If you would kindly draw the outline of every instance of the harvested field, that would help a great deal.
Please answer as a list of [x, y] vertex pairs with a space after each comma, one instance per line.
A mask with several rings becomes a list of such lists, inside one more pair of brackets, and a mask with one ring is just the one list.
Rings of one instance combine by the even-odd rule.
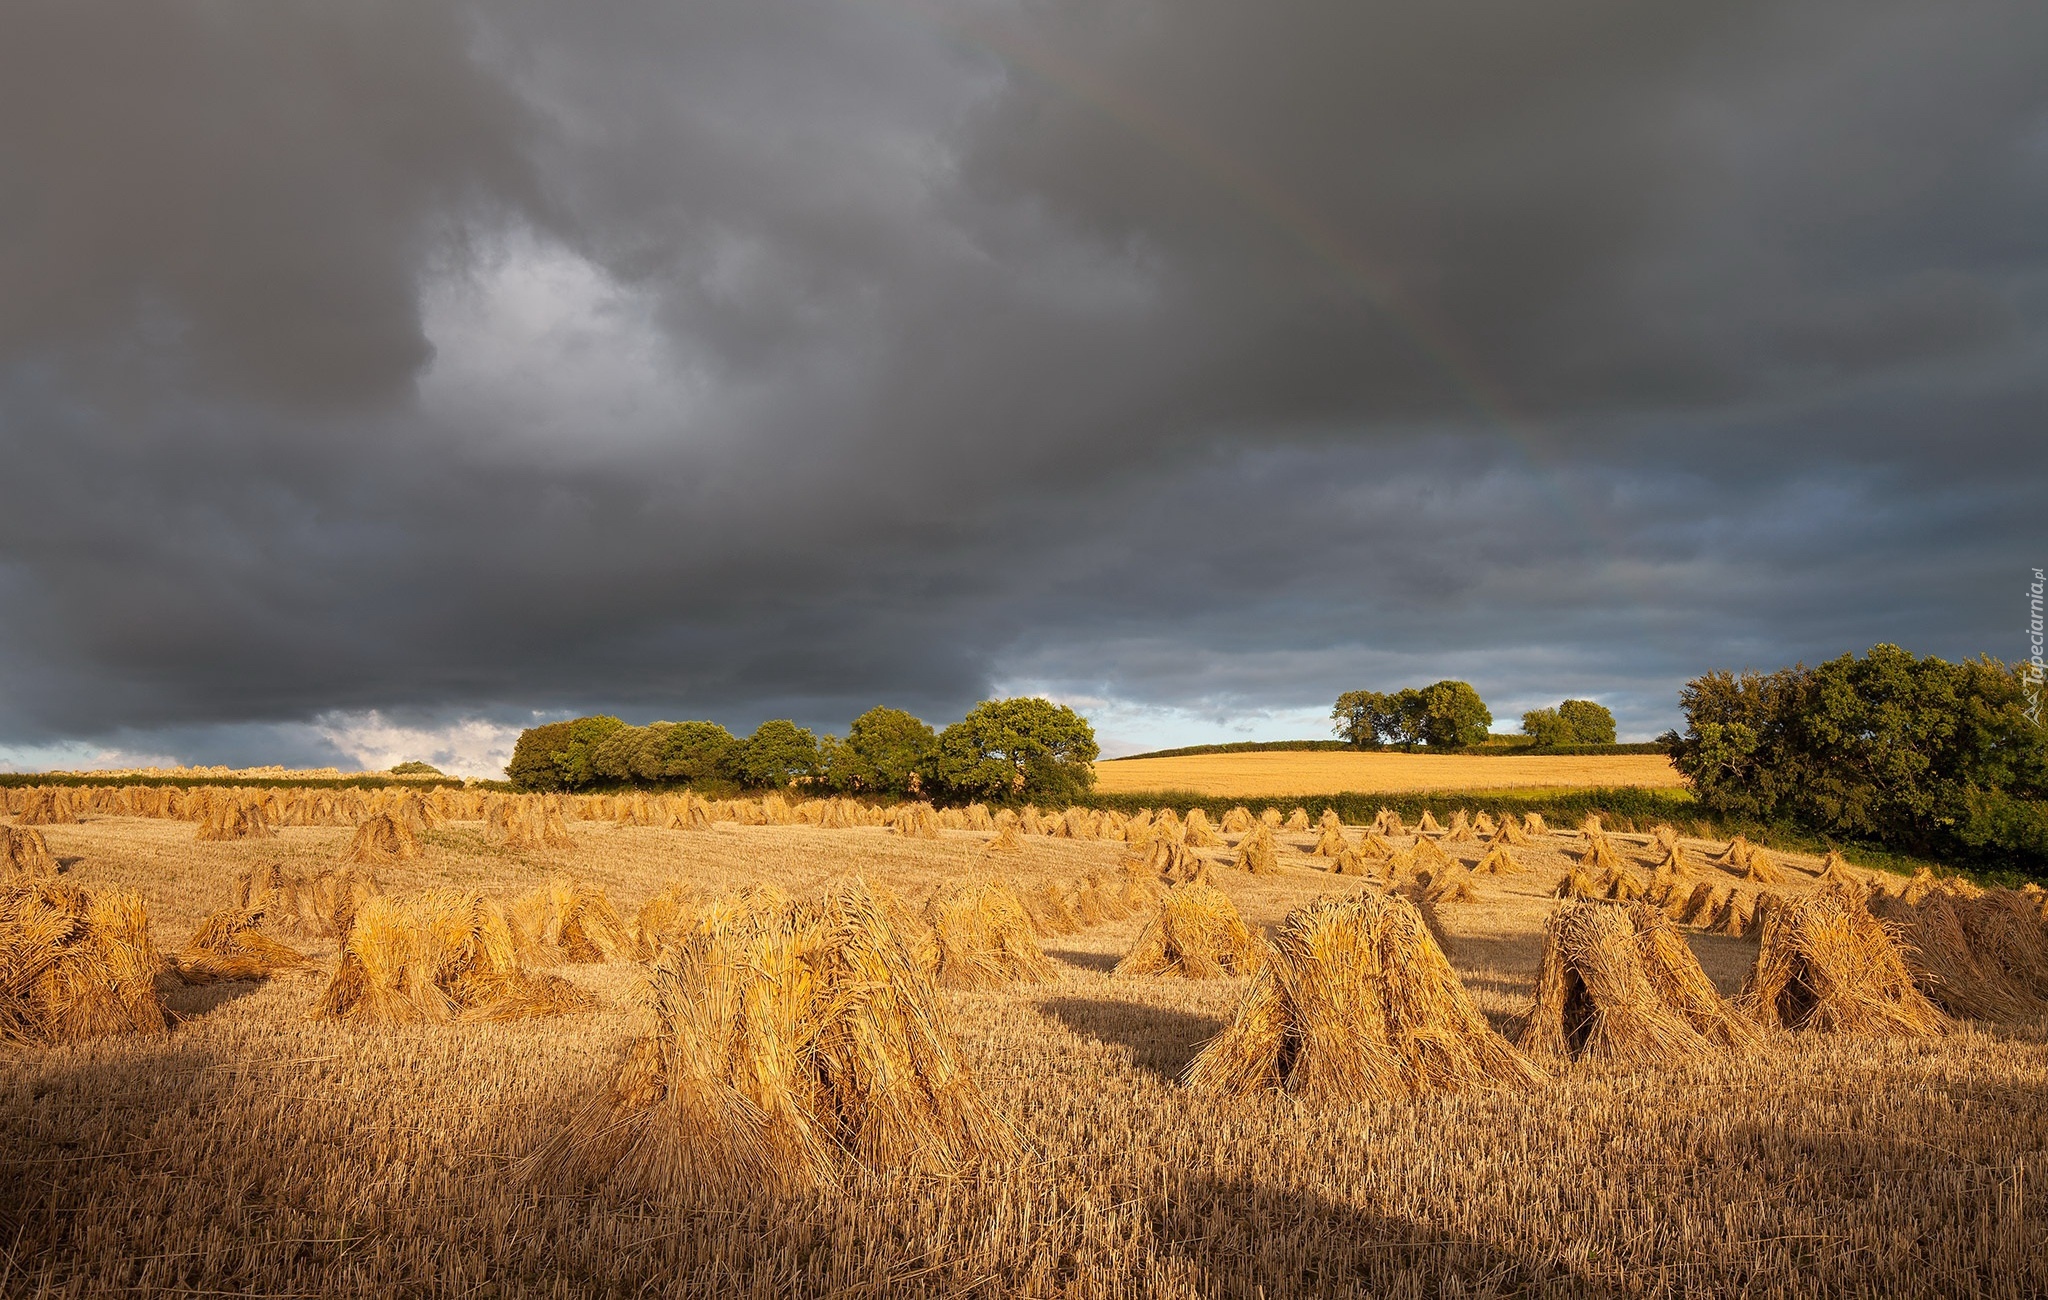
[[[1176, 1079], [1236, 1014], [1254, 977], [1110, 974], [1160, 909], [1150, 906], [1039, 940], [1051, 979], [935, 993], [980, 1098], [1016, 1137], [986, 1168], [940, 1176], [890, 1160], [857, 1161], [778, 1196], [740, 1192], [707, 1209], [646, 1194], [660, 1180], [551, 1180], [531, 1173], [546, 1137], [615, 1094], [636, 1043], [661, 1030], [633, 1001], [642, 968], [622, 961], [549, 967], [599, 1004], [576, 1014], [498, 1022], [388, 1024], [308, 1018], [328, 981], [315, 977], [165, 987], [174, 1028], [0, 1054], [0, 1270], [6, 1294], [181, 1293], [515, 1295], [614, 1293], [948, 1295], [1392, 1295], [2027, 1294], [2037, 1291], [2048, 1187], [2048, 1021], [1959, 1022], [1943, 1037], [1760, 1031], [1753, 1051], [1700, 1053], [1670, 1064], [1550, 1060], [1538, 1081], [1414, 1098], [1388, 1093], [1309, 1105], [1275, 1091], [1195, 1098]], [[569, 847], [510, 849], [472, 817], [420, 833], [419, 856], [375, 868], [385, 896], [471, 891], [509, 910], [553, 880], [600, 888], [620, 917], [685, 916], [750, 884], [802, 899], [853, 873], [918, 918], [934, 894], [996, 871], [1019, 898], [1124, 880], [1125, 842], [1018, 833], [1016, 851], [985, 858], [992, 832], [716, 823], [691, 831], [603, 820], [567, 820]], [[234, 900], [237, 879], [263, 863], [306, 881], [343, 863], [354, 825], [284, 825], [267, 841], [197, 842], [190, 822], [94, 815], [42, 828], [66, 884], [137, 894], [166, 954]], [[1510, 1035], [1531, 1007], [1553, 890], [1584, 845], [1568, 831], [1513, 850], [1522, 871], [1473, 876], [1474, 903], [1436, 909], [1435, 938], [1482, 1018]], [[1274, 832], [1278, 871], [1254, 876], [1229, 866], [1239, 831], [1198, 852], [1251, 932], [1264, 937], [1318, 896], [1379, 888], [1312, 854], [1321, 830]], [[1759, 954], [1758, 940], [1675, 926], [1721, 998], [1737, 995]], [[1821, 860], [1772, 848], [1787, 899], [1812, 894]], [[1660, 858], [1646, 837], [1608, 834], [1623, 865], [1646, 874]], [[289, 940], [331, 976], [341, 941], [302, 932]], [[1724, 842], [1681, 841], [1702, 877], [1718, 872]], [[1462, 868], [1488, 850], [1478, 841], [1440, 846]]]
[[1483, 756], [1388, 752], [1281, 751], [1104, 761], [1096, 764], [1097, 788], [1106, 793], [1186, 791], [1206, 796], [1257, 798], [1297, 795], [1613, 787], [1678, 788], [1684, 784], [1667, 758], [1656, 754]]

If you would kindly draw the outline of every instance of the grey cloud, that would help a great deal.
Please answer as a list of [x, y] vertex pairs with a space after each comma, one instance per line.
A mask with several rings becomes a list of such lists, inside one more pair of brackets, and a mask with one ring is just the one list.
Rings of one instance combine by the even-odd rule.
[[423, 3], [213, 5], [29, 0], [9, 7], [0, 48], [0, 153], [9, 201], [0, 207], [0, 358], [97, 361], [95, 383], [146, 373], [209, 395], [294, 403], [361, 403], [395, 396], [433, 353], [415, 312], [415, 277], [434, 240], [469, 204], [532, 200], [519, 101], [475, 66], [463, 17], [446, 5]]
[[835, 724], [884, 699], [944, 720], [996, 685], [1023, 683], [1211, 720], [1312, 708], [1347, 685], [1463, 673], [1505, 706], [1603, 694], [1638, 734], [1670, 725], [1675, 683], [1708, 665], [1812, 658], [1889, 639], [1952, 655], [2005, 647], [2004, 575], [2024, 558], [2042, 404], [2048, 105], [2033, 59], [2048, 25], [2037, 7], [1513, 5], [982, 4], [954, 9], [773, 0], [682, 5], [525, 5], [17, 6], [0, 19], [0, 659], [0, 742], [155, 735], [211, 756], [263, 744], [321, 753], [304, 720], [337, 708], [437, 719], [582, 708]]

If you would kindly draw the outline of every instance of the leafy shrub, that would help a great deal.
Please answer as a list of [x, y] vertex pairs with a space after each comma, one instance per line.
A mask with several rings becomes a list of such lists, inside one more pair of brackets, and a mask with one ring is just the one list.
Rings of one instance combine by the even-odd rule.
[[1881, 643], [1860, 659], [1850, 654], [1809, 669], [1802, 664], [1768, 674], [1713, 671], [1686, 684], [1680, 696], [1688, 727], [1674, 745], [1674, 760], [1703, 805], [1718, 813], [1763, 821], [1787, 820], [1833, 836], [1867, 839], [1892, 848], [2039, 870], [2048, 864], [2048, 735], [2028, 717], [2026, 684], [2018, 668], [1989, 659], [1951, 663]]
[[1617, 731], [1614, 717], [1606, 707], [1592, 701], [1567, 699], [1555, 708], [1530, 711], [1522, 715], [1523, 730], [1535, 746], [1547, 748], [1569, 745], [1602, 745], [1615, 743]]
[[511, 783], [520, 790], [566, 790], [589, 784], [597, 775], [592, 763], [595, 752], [607, 738], [628, 727], [622, 720], [608, 715], [579, 718], [523, 730], [506, 770]]

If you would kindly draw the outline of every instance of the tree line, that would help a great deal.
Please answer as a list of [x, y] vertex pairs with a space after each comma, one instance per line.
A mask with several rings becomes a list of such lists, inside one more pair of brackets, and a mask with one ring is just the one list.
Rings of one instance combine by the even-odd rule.
[[[1357, 690], [1340, 694], [1332, 711], [1335, 734], [1353, 747], [1468, 747], [1487, 743], [1494, 717], [1473, 686], [1465, 681], [1445, 680], [1424, 687], [1388, 692]], [[1617, 726], [1610, 710], [1594, 701], [1566, 700], [1554, 708], [1534, 710], [1523, 714], [1523, 731], [1536, 747], [1615, 743]]]
[[[2025, 666], [1983, 658], [1953, 664], [1881, 643], [1865, 654], [1765, 673], [1713, 670], [1687, 683], [1679, 695], [1686, 728], [1662, 738], [1702, 810], [1727, 819], [1794, 826], [1825, 836], [2037, 875], [2048, 870], [2048, 735], [2032, 715]], [[1087, 796], [1099, 751], [1090, 724], [1068, 707], [1030, 697], [985, 701], [941, 731], [900, 709], [876, 707], [853, 721], [845, 737], [817, 735], [787, 719], [770, 720], [742, 739], [712, 721], [659, 722], [637, 727], [610, 716], [586, 717], [527, 729], [516, 745], [507, 776], [521, 790], [572, 790], [604, 785], [686, 784], [938, 799], [1059, 802]], [[1333, 708], [1336, 734], [1353, 746], [1465, 747], [1485, 742], [1492, 715], [1469, 682], [1445, 681], [1395, 692], [1346, 691]], [[1570, 700], [1523, 716], [1524, 733], [1540, 747], [1614, 742], [1615, 719], [1595, 701]]]
[[656, 722], [638, 727], [606, 714], [535, 726], [521, 733], [506, 772], [511, 783], [522, 790], [568, 791], [598, 786], [679, 784], [767, 789], [801, 788], [807, 792], [914, 798], [1063, 801], [1087, 794], [1099, 749], [1090, 724], [1070, 708], [1034, 696], [981, 702], [961, 720], [939, 731], [904, 710], [877, 706], [853, 720], [845, 737], [818, 735], [788, 719], [766, 720], [744, 739], [712, 721]]

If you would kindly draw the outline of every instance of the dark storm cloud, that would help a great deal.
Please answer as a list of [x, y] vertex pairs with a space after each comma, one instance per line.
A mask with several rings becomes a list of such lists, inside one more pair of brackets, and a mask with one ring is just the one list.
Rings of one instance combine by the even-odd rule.
[[605, 706], [639, 716], [798, 717], [831, 725], [882, 699], [944, 719], [990, 688], [1040, 688], [1207, 725], [1314, 708], [1344, 686], [1470, 675], [1503, 716], [1575, 692], [1609, 699], [1636, 733], [1670, 724], [1674, 684], [1705, 666], [1820, 657], [1888, 638], [1944, 654], [2013, 650], [2006, 586], [2029, 557], [2047, 333], [2048, 100], [2037, 67], [2048, 24], [2039, 6], [1502, 4], [716, 2], [688, 5], [19, 4], [0, 16], [0, 601], [0, 745], [96, 737], [220, 758], [268, 734], [279, 752], [330, 753], [313, 717], [378, 710], [405, 723]]

